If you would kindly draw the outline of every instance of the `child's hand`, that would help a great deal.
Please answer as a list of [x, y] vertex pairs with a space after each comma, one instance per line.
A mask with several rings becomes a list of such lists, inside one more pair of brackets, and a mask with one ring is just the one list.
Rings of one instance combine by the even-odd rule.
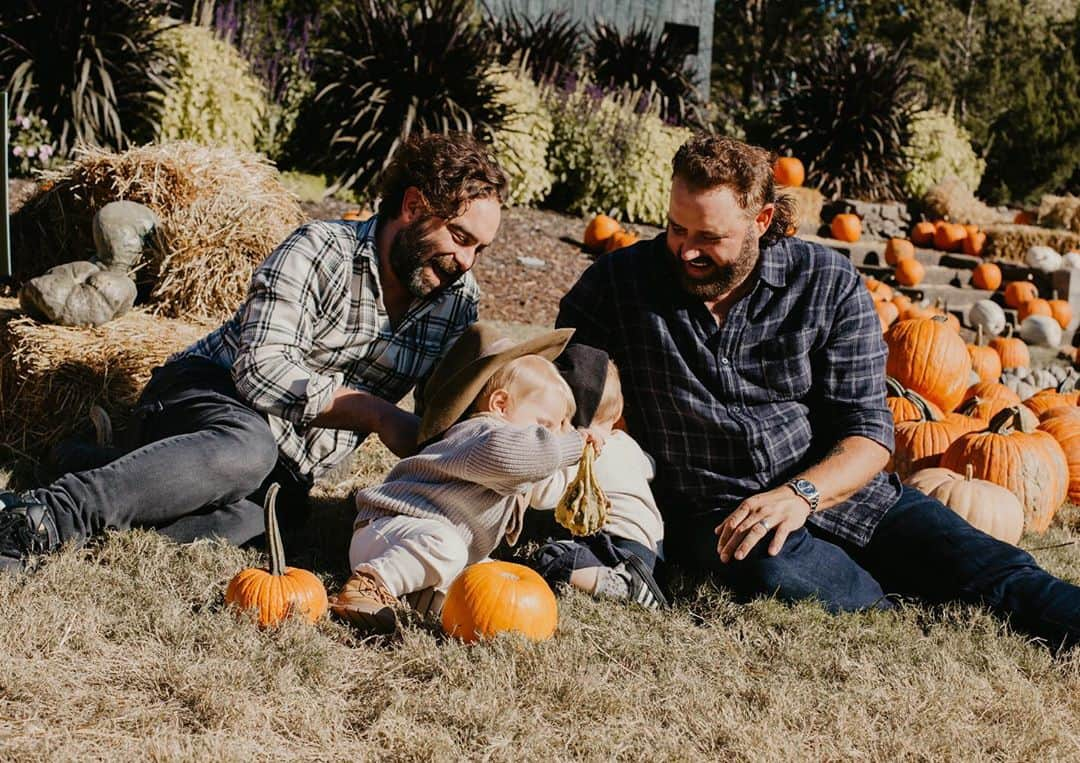
[[593, 446], [596, 455], [600, 454], [606, 441], [606, 434], [603, 428], [599, 428], [594, 425], [588, 428], [579, 428], [578, 431], [585, 437], [586, 443]]

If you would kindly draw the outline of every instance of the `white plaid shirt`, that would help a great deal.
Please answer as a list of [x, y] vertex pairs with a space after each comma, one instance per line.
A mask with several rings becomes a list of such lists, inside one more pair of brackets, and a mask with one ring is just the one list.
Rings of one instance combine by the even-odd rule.
[[414, 300], [398, 325], [393, 328], [383, 303], [375, 241], [377, 216], [363, 222], [312, 222], [297, 229], [256, 269], [246, 300], [230, 321], [169, 360], [198, 355], [230, 369], [240, 396], [254, 409], [266, 415], [282, 456], [303, 475], [316, 478], [352, 453], [368, 433], [311, 427], [310, 423], [330, 402], [336, 390], [343, 386], [368, 392], [395, 403], [428, 377], [435, 364], [478, 314], [479, 288], [469, 272], [433, 299]]

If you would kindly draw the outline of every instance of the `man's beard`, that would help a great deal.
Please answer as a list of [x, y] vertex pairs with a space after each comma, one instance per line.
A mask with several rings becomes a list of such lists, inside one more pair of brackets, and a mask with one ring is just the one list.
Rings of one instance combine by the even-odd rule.
[[[417, 220], [398, 231], [391, 243], [389, 255], [389, 263], [392, 271], [414, 297], [424, 299], [445, 288], [458, 279], [464, 272], [452, 254], [433, 256], [439, 247], [425, 236], [432, 227], [432, 217]], [[434, 284], [424, 280], [425, 266], [429, 266], [436, 275], [441, 277], [442, 283]]]
[[686, 273], [685, 266], [680, 256], [669, 251], [672, 266], [682, 289], [694, 297], [704, 300], [713, 300], [730, 291], [752, 272], [757, 263], [759, 256], [758, 239], [750, 234], [749, 227], [745, 234], [739, 257], [735, 263], [728, 265], [721, 265], [709, 260], [713, 269], [713, 274], [702, 278], [693, 278]]

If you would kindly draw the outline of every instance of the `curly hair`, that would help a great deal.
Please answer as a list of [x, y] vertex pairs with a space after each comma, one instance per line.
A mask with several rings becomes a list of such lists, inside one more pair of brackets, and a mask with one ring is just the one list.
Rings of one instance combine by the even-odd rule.
[[785, 237], [790, 229], [797, 226], [797, 208], [793, 198], [785, 194], [777, 194], [773, 175], [774, 155], [766, 149], [730, 138], [707, 133], [697, 133], [681, 146], [672, 161], [673, 178], [679, 178], [696, 190], [710, 190], [721, 187], [730, 189], [743, 210], [754, 214], [767, 204], [774, 204], [774, 214], [770, 226], [760, 238], [760, 246], [764, 248]]
[[383, 219], [392, 219], [399, 215], [405, 192], [410, 186], [418, 189], [431, 216], [449, 220], [459, 216], [470, 202], [479, 198], [496, 198], [500, 204], [505, 202], [509, 186], [507, 176], [484, 146], [469, 133], [456, 132], [447, 134], [413, 135], [401, 145], [383, 172], [378, 183], [378, 212]]

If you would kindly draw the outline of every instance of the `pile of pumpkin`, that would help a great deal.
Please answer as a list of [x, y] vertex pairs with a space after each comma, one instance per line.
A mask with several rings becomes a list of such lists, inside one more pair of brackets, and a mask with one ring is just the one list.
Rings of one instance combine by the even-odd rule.
[[609, 253], [622, 248], [630, 246], [638, 242], [638, 236], [624, 229], [617, 220], [607, 215], [599, 214], [588, 223], [585, 229], [583, 239], [586, 250], [596, 253]]
[[995, 337], [988, 346], [966, 343], [942, 315], [898, 320], [886, 330], [888, 403], [895, 422], [896, 445], [890, 466], [906, 483], [936, 497], [979, 528], [1003, 540], [1016, 544], [1023, 530], [1043, 533], [1066, 498], [1080, 501], [1080, 391], [1075, 390], [1080, 377], [1073, 370], [1031, 371], [1027, 345], [1013, 337]]

